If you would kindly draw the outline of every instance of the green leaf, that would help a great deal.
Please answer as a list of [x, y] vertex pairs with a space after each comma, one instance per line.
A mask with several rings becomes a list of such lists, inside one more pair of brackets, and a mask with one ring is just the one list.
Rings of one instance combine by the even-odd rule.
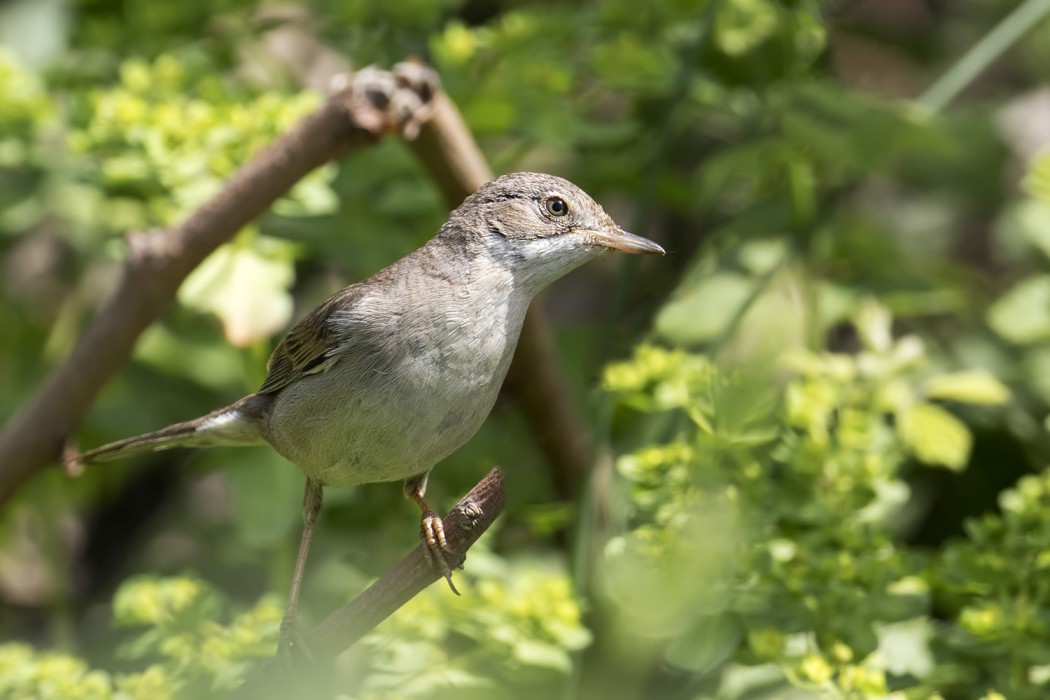
[[935, 377], [926, 383], [925, 393], [928, 398], [952, 400], [969, 404], [996, 406], [1004, 404], [1010, 397], [1010, 390], [985, 370], [968, 370]]
[[953, 470], [962, 470], [968, 461], [972, 445], [972, 436], [967, 426], [949, 412], [935, 405], [927, 403], [917, 403], [897, 414], [897, 432], [912, 454], [921, 461], [928, 464], [943, 466]]
[[900, 676], [911, 674], [917, 677], [925, 677], [933, 667], [934, 663], [930, 647], [930, 638], [932, 634], [932, 625], [927, 617], [916, 617], [910, 620], [882, 625], [878, 630], [879, 640], [879, 650], [889, 671]]
[[126, 626], [149, 625], [159, 625], [182, 621], [195, 609], [206, 605], [213, 591], [201, 581], [188, 577], [161, 578], [152, 576], [140, 576], [126, 581], [117, 592], [113, 600], [114, 617], [117, 624]]
[[779, 239], [767, 239], [750, 241], [742, 245], [739, 251], [740, 264], [752, 274], [757, 276], [770, 273], [784, 260], [785, 256], [789, 254], [786, 242]]
[[856, 329], [866, 348], [876, 352], [884, 353], [890, 349], [893, 343], [892, 334], [892, 316], [886, 308], [873, 299], [867, 299], [863, 303], [857, 315], [856, 322]]
[[748, 52], [775, 34], [778, 28], [778, 11], [776, 6], [766, 0], [734, 0], [725, 5], [718, 14], [715, 23], [715, 42], [721, 50], [732, 56], [738, 56]]
[[1021, 230], [1030, 243], [1037, 247], [1044, 255], [1050, 258], [1050, 192], [1047, 201], [1035, 200], [1027, 200], [1017, 205], [1014, 210], [1014, 215]]
[[915, 618], [928, 612], [930, 605], [930, 591], [927, 582], [916, 576], [904, 578], [890, 584], [885, 590], [873, 593], [870, 600], [871, 611], [883, 621], [899, 621]]
[[288, 196], [278, 200], [273, 207], [274, 212], [282, 216], [295, 217], [315, 216], [333, 214], [339, 210], [339, 198], [329, 185], [329, 176], [324, 173], [314, 173], [295, 184]]
[[988, 324], [1001, 336], [1012, 343], [1025, 344], [1050, 340], [1050, 275], [1037, 275], [1029, 278], [1018, 284], [992, 305], [988, 313]]
[[[252, 548], [265, 549], [287, 539], [301, 524], [300, 494], [303, 486], [303, 477], [297, 469], [270, 449], [251, 448], [225, 451], [221, 458], [214, 458], [226, 479], [236, 511], [235, 525], [238, 532], [238, 541]], [[210, 454], [206, 462], [212, 461]]]
[[1050, 347], [1044, 346], [1037, 346], [1026, 352], [1021, 361], [1026, 389], [1033, 393], [1046, 403], [1050, 403]]
[[692, 344], [707, 341], [719, 336], [724, 330], [751, 293], [753, 282], [741, 275], [726, 273], [718, 273], [706, 278], [673, 298], [658, 314], [655, 321], [656, 330], [659, 335], [675, 343]]
[[475, 133], [481, 134], [492, 133], [504, 133], [509, 130], [516, 116], [515, 106], [509, 103], [493, 97], [476, 97], [475, 99], [467, 101], [463, 107], [464, 118]]
[[270, 337], [286, 327], [292, 315], [293, 303], [288, 290], [294, 278], [293, 259], [295, 246], [282, 240], [255, 235], [243, 236], [233, 243], [222, 246], [199, 266], [183, 283], [178, 296], [181, 303], [216, 315], [221, 319], [227, 339], [233, 346], [247, 346], [258, 340]]
[[1034, 198], [1043, 202], [1050, 203], [1050, 154], [1044, 153], [1033, 161], [1023, 183], [1024, 189]]
[[243, 390], [248, 379], [241, 351], [218, 341], [213, 337], [203, 341], [175, 333], [163, 325], [157, 324], [146, 329], [135, 348], [135, 359], [148, 364], [161, 372], [188, 379], [196, 383], [218, 391], [238, 392]]
[[696, 673], [705, 673], [715, 668], [733, 655], [744, 636], [744, 629], [735, 615], [726, 613], [704, 617], [673, 641], [667, 650], [665, 658], [672, 665]]
[[533, 640], [524, 640], [514, 645], [513, 652], [514, 658], [526, 665], [550, 669], [566, 673], [572, 670], [571, 659], [565, 650], [556, 645], [544, 643]]

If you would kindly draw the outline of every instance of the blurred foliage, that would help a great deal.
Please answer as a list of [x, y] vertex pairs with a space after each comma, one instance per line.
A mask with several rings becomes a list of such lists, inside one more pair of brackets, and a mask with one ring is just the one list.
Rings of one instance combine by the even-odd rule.
[[[101, 215], [96, 221], [75, 221], [81, 232], [95, 224], [103, 237], [175, 223], [179, 215], [203, 204], [242, 163], [320, 103], [317, 95], [307, 92], [287, 94], [230, 88], [211, 73], [211, 66], [199, 65], [195, 71], [165, 54], [151, 64], [132, 60], [121, 65], [119, 87], [89, 92], [82, 114], [76, 114], [69, 147], [84, 158], [85, 185], [106, 204], [93, 209]], [[190, 277], [180, 291], [180, 301], [188, 307], [215, 313], [222, 319], [228, 341], [241, 347], [285, 329], [291, 319], [292, 304], [288, 289], [293, 277], [294, 246], [284, 240], [261, 236], [253, 226], [218, 251]], [[294, 217], [331, 213], [338, 205], [328, 183], [333, 169], [325, 167], [302, 179], [274, 210]], [[73, 211], [92, 210], [80, 203]]]
[[936, 640], [953, 663], [952, 674], [944, 673], [958, 690], [995, 684], [1010, 697], [1042, 697], [1050, 690], [1050, 629], [1047, 610], [1050, 606], [1050, 588], [1047, 583], [1047, 572], [1050, 567], [1050, 471], [1021, 478], [1016, 487], [999, 495], [1000, 515], [987, 514], [967, 523], [967, 539], [950, 544], [940, 557], [935, 575], [938, 599], [951, 622], [939, 624]]
[[153, 661], [140, 672], [125, 674], [88, 669], [81, 659], [54, 652], [37, 653], [24, 644], [8, 644], [0, 647], [0, 698], [52, 698], [85, 699], [130, 698], [219, 697], [237, 685], [249, 662], [271, 653], [273, 639], [283, 613], [283, 606], [273, 595], [257, 604], [255, 608], [230, 619], [217, 592], [198, 579], [185, 577], [168, 579], [141, 577], [127, 581], [113, 600], [114, 623], [121, 626], [148, 629], [126, 643], [119, 652], [122, 657]]
[[[430, 494], [447, 503], [497, 462], [507, 472], [509, 506], [496, 531], [468, 560], [462, 598], [428, 589], [338, 661], [343, 697], [902, 698], [1042, 698], [1050, 694], [1050, 520], [1050, 163], [1045, 96], [1048, 21], [1021, 36], [946, 111], [933, 112], [916, 99], [1011, 12], [1041, 0], [968, 0], [958, 3], [791, 0], [610, 0], [594, 3], [445, 0], [311, 0], [293, 5], [244, 0], [6, 0], [0, 4], [0, 414], [9, 418], [72, 345], [115, 279], [127, 234], [173, 225], [206, 200], [239, 166], [322, 101], [319, 91], [342, 62], [386, 65], [417, 54], [435, 66], [496, 170], [543, 169], [569, 177], [596, 196], [621, 223], [666, 245], [667, 258], [588, 265], [547, 293], [562, 357], [598, 445], [592, 489], [579, 503], [558, 503], [541, 454], [519, 415], [501, 405], [475, 440], [435, 471]], [[298, 538], [302, 477], [269, 449], [172, 454], [91, 470], [78, 479], [43, 473], [0, 513], [1, 698], [218, 698], [272, 647]], [[416, 247], [442, 223], [448, 210], [405, 148], [390, 140], [314, 173], [191, 274], [172, 309], [139, 341], [133, 362], [104, 390], [79, 434], [90, 446], [203, 413], [257, 388], [275, 335], [347, 281], [362, 278]], [[394, 486], [329, 491], [306, 578], [304, 624], [342, 603], [415, 545], [415, 511]]]
[[[641, 345], [632, 361], [609, 366], [604, 380], [625, 410], [672, 414], [665, 420], [671, 441], [647, 446], [618, 460], [617, 468], [630, 484], [629, 531], [608, 546], [605, 581], [636, 583], [617, 571], [670, 572], [663, 575], [644, 574], [650, 596], [659, 601], [660, 615], [647, 606], [644, 613], [654, 645], [659, 644], [666, 663], [693, 671], [707, 671], [730, 658], [746, 664], [775, 664], [794, 685], [852, 696], [884, 696], [890, 689], [930, 691], [922, 679], [941, 671], [936, 666], [896, 678], [886, 663], [893, 651], [880, 649], [880, 633], [886, 626], [928, 616], [933, 611], [924, 555], [896, 543], [893, 524], [910, 497], [904, 474], [910, 456], [931, 466], [962, 468], [968, 460], [972, 437], [966, 425], [931, 399], [999, 406], [1009, 397], [1006, 389], [987, 373], [930, 374], [923, 344], [914, 335], [893, 340], [886, 310], [868, 301], [858, 312], [856, 331], [864, 346], [857, 354], [794, 352], [783, 355], [784, 385], [751, 370], [720, 370], [707, 356]], [[615, 590], [609, 592], [634, 630], [640, 622]], [[1006, 688], [1007, 676], [988, 675], [991, 688]]]
[[387, 697], [426, 698], [450, 693], [458, 697], [496, 698], [524, 696], [536, 697], [557, 691], [573, 671], [572, 655], [588, 645], [591, 636], [581, 623], [581, 611], [565, 571], [557, 565], [522, 557], [512, 563], [483, 551], [471, 551], [470, 586], [462, 596], [450, 600], [446, 591], [432, 588], [400, 609], [394, 617], [366, 640], [361, 658], [351, 662], [365, 672], [356, 682], [360, 684], [359, 697]]
[[[494, 555], [477, 552], [466, 594], [450, 602], [444, 590], [431, 588], [405, 606], [343, 661], [346, 697], [432, 697], [435, 691], [454, 688], [460, 697], [513, 697], [500, 689], [510, 686], [531, 694], [551, 691], [572, 671], [571, 654], [587, 645], [589, 637], [565, 572], [555, 565], [523, 560], [510, 565]], [[132, 578], [122, 585], [113, 599], [113, 621], [116, 626], [144, 630], [120, 645], [117, 656], [144, 663], [143, 671], [122, 674], [90, 669], [78, 657], [52, 652], [36, 652], [25, 644], [0, 645], [0, 698], [126, 699], [137, 698], [221, 698], [238, 685], [253, 663], [273, 653], [283, 612], [282, 596], [269, 594], [248, 610], [233, 614], [220, 593], [197, 577], [160, 578], [149, 576]]]

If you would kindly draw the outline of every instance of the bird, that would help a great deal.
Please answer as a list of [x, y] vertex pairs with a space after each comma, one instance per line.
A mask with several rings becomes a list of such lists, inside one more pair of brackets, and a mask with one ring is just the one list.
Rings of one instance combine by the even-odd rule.
[[457, 594], [444, 553], [447, 545], [441, 518], [423, 499], [431, 469], [476, 434], [493, 407], [510, 365], [528, 307], [539, 291], [581, 265], [611, 251], [664, 255], [664, 249], [653, 241], [625, 231], [583, 190], [560, 176], [521, 171], [497, 177], [468, 196], [426, 244], [369, 277], [341, 289], [298, 322], [276, 346], [268, 362], [266, 379], [255, 393], [200, 417], [86, 451], [69, 460], [79, 466], [177, 447], [214, 447], [268, 444], [305, 474], [303, 529], [280, 633], [279, 651], [295, 645], [299, 595], [312, 536], [321, 513], [324, 488], [402, 481], [405, 496], [418, 504], [423, 552]]

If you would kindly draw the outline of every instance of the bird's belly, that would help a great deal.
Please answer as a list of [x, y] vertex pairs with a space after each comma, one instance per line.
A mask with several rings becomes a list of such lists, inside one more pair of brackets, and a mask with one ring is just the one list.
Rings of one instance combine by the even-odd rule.
[[362, 382], [360, 374], [338, 366], [326, 373], [303, 378], [277, 395], [268, 423], [268, 440], [281, 454], [301, 468], [309, 478], [330, 486], [343, 486], [404, 479], [423, 473], [464, 444], [481, 427], [495, 400], [507, 368], [497, 367], [495, 372], [481, 372], [489, 378], [480, 381], [477, 374], [444, 378], [436, 383], [432, 377], [401, 368], [399, 372], [373, 376], [371, 382]]

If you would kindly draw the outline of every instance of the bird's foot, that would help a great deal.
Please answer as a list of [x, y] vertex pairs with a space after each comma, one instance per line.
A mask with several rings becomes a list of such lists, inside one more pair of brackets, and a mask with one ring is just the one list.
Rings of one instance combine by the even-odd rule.
[[309, 662], [313, 662], [315, 658], [304, 638], [299, 627], [296, 613], [287, 613], [282, 620], [280, 627], [280, 635], [276, 652], [281, 664], [291, 671], [295, 665], [296, 657], [302, 657]]
[[439, 515], [434, 511], [428, 508], [421, 514], [421, 535], [424, 556], [433, 568], [445, 578], [454, 594], [460, 595], [452, 580], [452, 571], [446, 558], [447, 544], [443, 522]]

